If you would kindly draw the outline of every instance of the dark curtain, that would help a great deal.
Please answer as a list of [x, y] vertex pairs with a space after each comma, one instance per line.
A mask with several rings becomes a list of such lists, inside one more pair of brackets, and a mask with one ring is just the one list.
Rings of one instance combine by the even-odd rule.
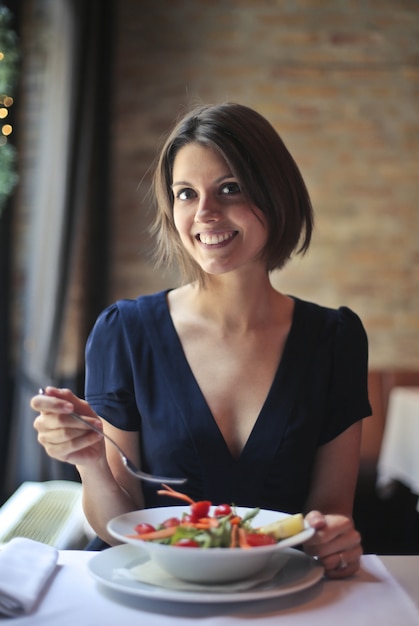
[[[11, 351], [12, 349], [10, 321], [11, 311], [10, 307], [11, 297], [12, 227], [13, 194], [6, 203], [0, 215], [0, 479], [5, 476], [9, 440], [12, 403], [14, 384], [14, 377], [12, 371]], [[13, 20], [11, 26], [19, 38], [20, 12], [20, 2], [15, 0], [1, 2], [10, 12]], [[3, 480], [0, 480], [0, 506], [5, 497]], [[11, 111], [11, 123], [15, 127], [14, 107]]]
[[[55, 261], [54, 285], [48, 287], [48, 297], [36, 302], [37, 285], [42, 286], [42, 276], [35, 276], [26, 288], [28, 306], [43, 307], [42, 314], [49, 317], [50, 323], [40, 339], [39, 362], [25, 358], [26, 336], [23, 328], [21, 359], [15, 375], [13, 405], [10, 413], [12, 422], [7, 458], [6, 495], [10, 495], [24, 480], [77, 479], [75, 470], [71, 466], [50, 460], [37, 442], [32, 425], [34, 414], [29, 405], [30, 398], [41, 385], [52, 384], [71, 387], [79, 395], [83, 395], [84, 377], [84, 345], [94, 321], [107, 302], [108, 254], [108, 211], [110, 199], [110, 145], [112, 72], [113, 0], [63, 0], [65, 10], [72, 19], [74, 34], [72, 71], [70, 91], [72, 98], [66, 150], [65, 177], [65, 191], [61, 208], [62, 217], [56, 235], [59, 239]], [[39, 217], [34, 235], [53, 237], [46, 222], [41, 229]], [[44, 253], [38, 242], [38, 257]], [[32, 330], [31, 341], [38, 341]], [[51, 170], [55, 167], [52, 154]]]
[[[68, 374], [60, 366], [60, 358], [65, 358], [65, 352], [71, 352], [74, 333], [69, 333], [69, 342], [65, 345], [66, 324], [72, 317], [65, 312], [81, 303], [84, 308], [79, 316], [78, 350], [83, 351], [87, 336], [98, 314], [107, 303], [108, 265], [108, 213], [110, 198], [110, 150], [112, 71], [112, 29], [113, 19], [112, 0], [70, 0], [79, 26], [78, 54], [74, 126], [69, 167], [69, 181], [66, 212], [65, 236], [60, 263], [60, 280], [51, 337], [47, 370], [48, 382], [61, 386], [69, 386], [81, 396], [84, 390], [84, 368], [82, 362], [78, 370]], [[79, 295], [77, 302], [71, 302], [69, 295], [76, 281]]]
[[[13, 392], [13, 379], [11, 367], [10, 314], [10, 308], [11, 240], [11, 216], [12, 212], [11, 201], [3, 210], [0, 220], [0, 342], [0, 477], [5, 476], [8, 445], [10, 433], [10, 420]], [[4, 499], [4, 485], [0, 485], [0, 506]]]

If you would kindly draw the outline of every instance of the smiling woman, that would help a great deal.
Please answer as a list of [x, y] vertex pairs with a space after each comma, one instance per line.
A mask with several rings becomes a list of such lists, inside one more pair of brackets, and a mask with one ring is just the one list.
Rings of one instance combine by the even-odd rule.
[[362, 419], [370, 413], [367, 391], [367, 340], [360, 318], [345, 306], [335, 310], [283, 294], [271, 285], [270, 270], [283, 267], [293, 254], [307, 251], [313, 229], [313, 213], [308, 193], [295, 162], [272, 126], [258, 113], [237, 103], [196, 108], [177, 124], [163, 148], [155, 173], [157, 256], [160, 263], [177, 263], [183, 271], [184, 283], [173, 289], [112, 304], [99, 316], [86, 345], [86, 401], [66, 390], [49, 387], [44, 395], [32, 398], [32, 407], [41, 413], [35, 421], [40, 441], [50, 455], [76, 465], [82, 478], [88, 522], [105, 541], [116, 543], [107, 522], [133, 510], [174, 504], [151, 483], [142, 483], [129, 475], [112, 448], [70, 419], [73, 411], [99, 424], [135, 463], [148, 473], [186, 478], [184, 493], [191, 500], [305, 514], [305, 522], [316, 531], [303, 542], [306, 553], [319, 558], [329, 577], [346, 577], [358, 570], [362, 548], [351, 517], [358, 466]]
[[[236, 180], [224, 158], [214, 149], [198, 143], [191, 143], [181, 148], [177, 154], [173, 169], [173, 222], [185, 250], [206, 275], [226, 272], [248, 260], [252, 261], [263, 256], [263, 249], [267, 240], [266, 218], [263, 212], [251, 203], [250, 199], [243, 192], [240, 183]], [[261, 259], [262, 265], [266, 263]]]
[[204, 276], [198, 267], [185, 252], [181, 245], [176, 245], [176, 230], [173, 218], [173, 198], [174, 162], [181, 148], [193, 144], [196, 149], [204, 147], [210, 148], [222, 158], [233, 180], [249, 203], [264, 213], [268, 235], [264, 251], [269, 271], [283, 267], [295, 250], [304, 254], [310, 244], [313, 226], [313, 213], [309, 195], [298, 167], [282, 140], [268, 121], [256, 112], [242, 105], [231, 103], [214, 107], [206, 106], [199, 107], [179, 121], [168, 138], [162, 150], [154, 179], [154, 191], [160, 209], [156, 215], [154, 230], [157, 240], [156, 256], [158, 264], [180, 266], [187, 280], [199, 278], [204, 281]]

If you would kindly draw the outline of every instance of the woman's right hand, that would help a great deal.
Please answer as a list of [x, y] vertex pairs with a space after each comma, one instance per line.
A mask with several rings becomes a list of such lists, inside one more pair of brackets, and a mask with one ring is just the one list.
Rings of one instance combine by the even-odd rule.
[[49, 456], [57, 460], [82, 466], [92, 464], [105, 457], [105, 447], [103, 437], [69, 415], [70, 413], [75, 412], [81, 415], [88, 421], [98, 428], [102, 430], [102, 424], [101, 420], [86, 401], [79, 398], [68, 389], [59, 389], [48, 385], [43, 393], [33, 397], [31, 401], [31, 407], [40, 413], [34, 421], [34, 427], [38, 433], [38, 441], [44, 448]]

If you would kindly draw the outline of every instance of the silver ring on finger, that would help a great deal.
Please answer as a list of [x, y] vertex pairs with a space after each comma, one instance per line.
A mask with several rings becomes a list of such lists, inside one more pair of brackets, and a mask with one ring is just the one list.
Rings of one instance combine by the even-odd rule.
[[345, 569], [348, 565], [347, 561], [344, 559], [343, 554], [344, 553], [339, 553], [339, 563], [337, 567], [337, 569]]

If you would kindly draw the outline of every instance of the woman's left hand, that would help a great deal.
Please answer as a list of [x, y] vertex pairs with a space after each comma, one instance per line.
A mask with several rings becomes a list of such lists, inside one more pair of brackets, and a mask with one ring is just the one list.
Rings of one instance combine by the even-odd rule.
[[361, 538], [359, 532], [355, 529], [353, 521], [350, 517], [337, 514], [324, 515], [317, 511], [310, 511], [304, 519], [317, 531], [303, 546], [307, 554], [317, 558], [324, 567], [326, 576], [330, 578], [344, 578], [352, 575], [360, 568], [360, 558], [362, 554]]

